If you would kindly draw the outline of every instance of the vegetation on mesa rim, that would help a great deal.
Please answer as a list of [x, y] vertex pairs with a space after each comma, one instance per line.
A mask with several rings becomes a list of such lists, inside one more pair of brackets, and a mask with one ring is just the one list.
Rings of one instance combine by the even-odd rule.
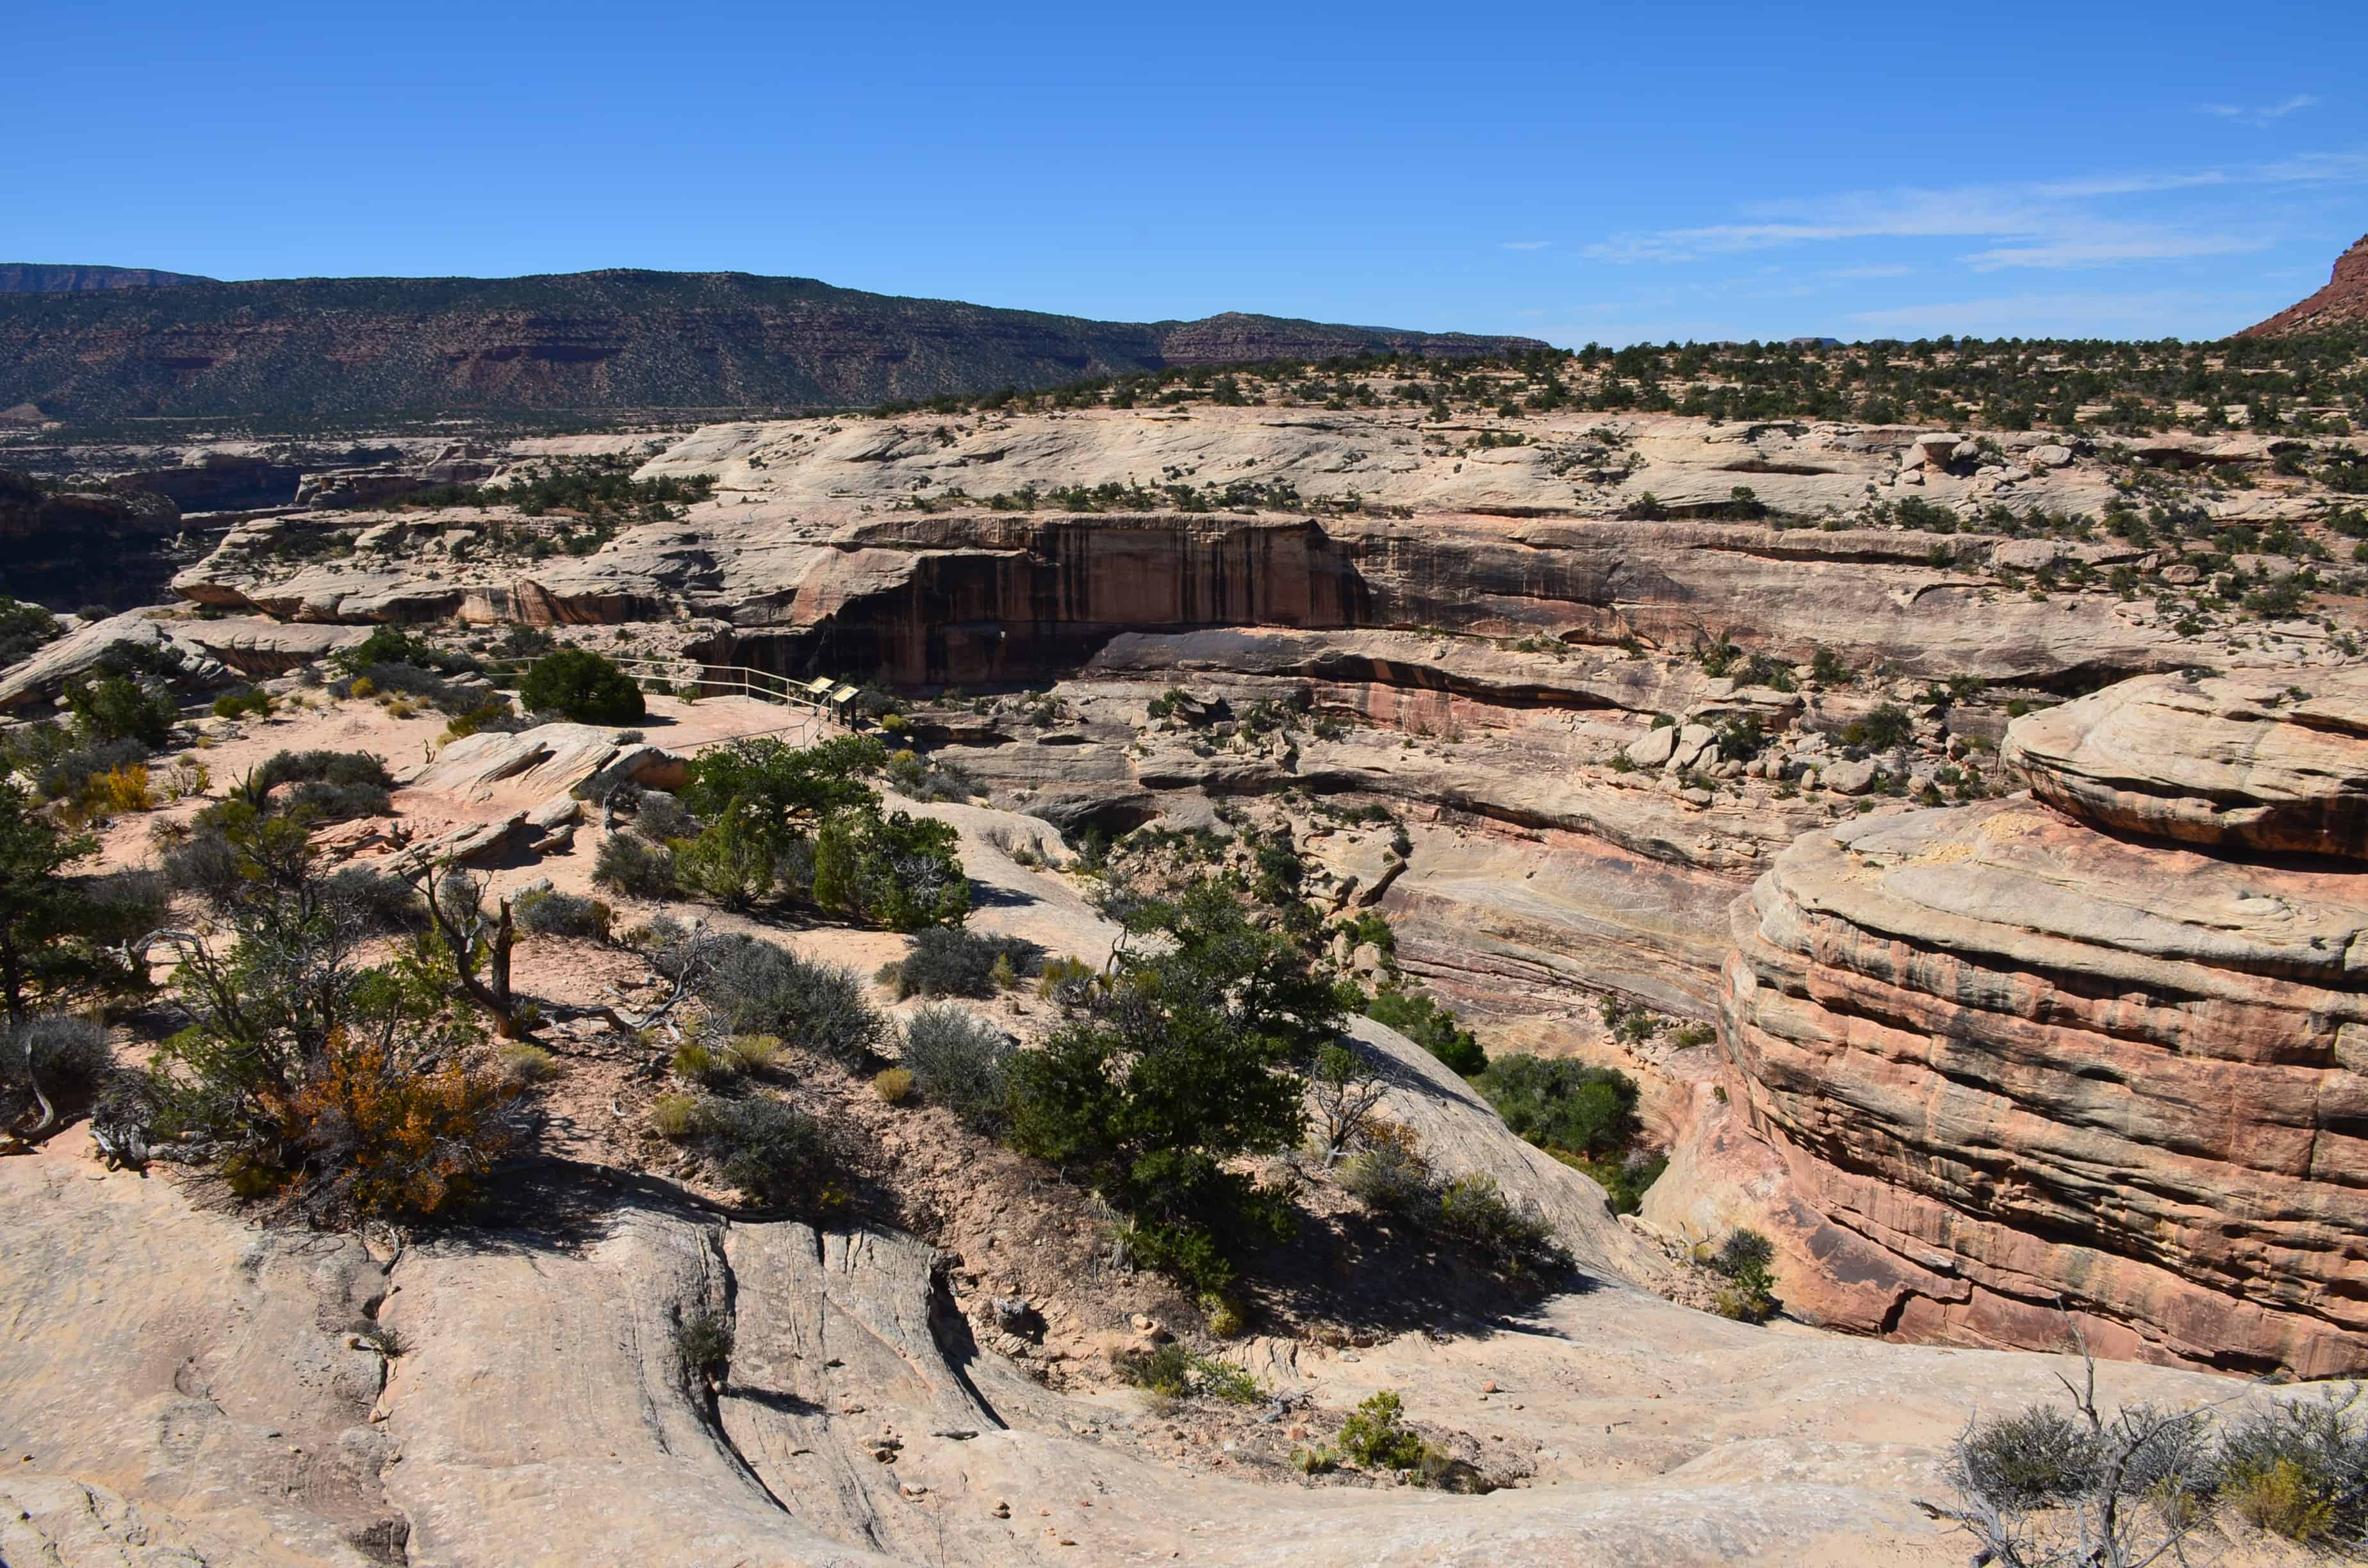
[[2133, 434], [2182, 427], [2203, 433], [2230, 427], [2226, 408], [2242, 407], [2250, 428], [2336, 435], [2368, 424], [2368, 329], [2318, 335], [2212, 342], [1941, 338], [1828, 345], [1746, 342], [1553, 349], [1444, 362], [1394, 353], [1310, 362], [1290, 360], [1086, 379], [1044, 391], [1006, 390], [879, 405], [884, 415], [1284, 403], [1338, 410], [1420, 407], [1427, 421], [1560, 413], [1668, 413], [1727, 420], [1794, 418], [2001, 429]]
[[[876, 406], [885, 415], [1208, 401], [1219, 404], [1292, 400], [1340, 407], [1409, 400], [1439, 413], [1673, 412], [1731, 419], [1798, 417], [2072, 431], [2078, 408], [2104, 409], [2097, 426], [2161, 429], [2179, 403], [2245, 407], [2260, 429], [2298, 404], [2368, 416], [2362, 331], [2205, 343], [1953, 338], [1863, 343], [1675, 343], [1564, 351], [1523, 339], [1417, 334], [1238, 315], [1210, 323], [1114, 323], [863, 293], [803, 278], [617, 271], [502, 279], [343, 278], [194, 284], [176, 289], [0, 296], [0, 406], [28, 401], [74, 423], [180, 416], [293, 421], [393, 419], [471, 411], [564, 421], [598, 408], [649, 415], [670, 408], [706, 417]], [[1251, 345], [1267, 341], [1337, 346], [1339, 354], [1178, 367], [1201, 344]], [[803, 358], [772, 347], [767, 321], [820, 339], [848, 334], [864, 351]], [[407, 352], [366, 353], [370, 335], [399, 321]], [[168, 361], [137, 347], [167, 331], [188, 350]], [[356, 377], [347, 366], [356, 351], [381, 373]], [[1376, 390], [1364, 380], [1383, 373], [1403, 384]], [[505, 392], [509, 367], [531, 367]], [[98, 338], [132, 347], [93, 352]]]

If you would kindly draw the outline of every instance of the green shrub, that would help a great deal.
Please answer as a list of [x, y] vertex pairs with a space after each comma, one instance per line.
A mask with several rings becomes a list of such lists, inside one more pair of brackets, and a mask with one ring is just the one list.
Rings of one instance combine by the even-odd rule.
[[862, 983], [850, 970], [805, 959], [771, 944], [744, 937], [716, 938], [713, 969], [703, 984], [703, 994], [717, 1022], [733, 1033], [768, 1035], [795, 1041], [853, 1066], [875, 1057], [886, 1036], [887, 1023], [868, 1001]]
[[1342, 1001], [1291, 937], [1253, 925], [1238, 882], [1200, 882], [1173, 902], [1149, 902], [1131, 913], [1130, 930], [1165, 934], [1158, 950], [1122, 949], [1112, 985], [1091, 999], [1090, 1013], [1011, 1062], [1010, 1141], [1020, 1152], [1084, 1172], [1106, 1199], [1130, 1218], [1125, 1244], [1141, 1265], [1171, 1274], [1202, 1292], [1223, 1293], [1231, 1283], [1235, 1256], [1290, 1233], [1295, 1218], [1286, 1200], [1233, 1165], [1241, 1155], [1275, 1153], [1296, 1144], [1304, 1131], [1304, 1080], [1298, 1068], [1337, 1035]]
[[1377, 1142], [1341, 1165], [1337, 1178], [1341, 1188], [1373, 1210], [1387, 1214], [1418, 1233], [1458, 1248], [1493, 1275], [1512, 1279], [1538, 1278], [1567, 1267], [1572, 1259], [1542, 1212], [1508, 1201], [1492, 1178], [1477, 1174], [1440, 1180], [1409, 1141]]
[[573, 722], [608, 725], [632, 724], [646, 715], [646, 702], [634, 680], [609, 659], [584, 649], [563, 647], [541, 657], [527, 672], [519, 687], [521, 701], [529, 712], [554, 713]]
[[1211, 1357], [1196, 1354], [1172, 1342], [1146, 1350], [1122, 1350], [1111, 1358], [1118, 1376], [1127, 1383], [1169, 1399], [1209, 1398], [1237, 1404], [1254, 1404], [1265, 1398], [1263, 1387], [1246, 1370]]
[[2047, 1506], [2075, 1499], [2086, 1490], [2102, 1450], [2097, 1435], [2060, 1407], [2035, 1404], [2021, 1411], [1977, 1424], [1967, 1435], [1959, 1452], [1968, 1478], [1984, 1494], [2010, 1508]]
[[1038, 995], [1065, 1006], [1082, 1006], [1088, 999], [1101, 971], [1080, 959], [1064, 956], [1042, 960], [1038, 978]]
[[424, 930], [427, 925], [426, 905], [415, 889], [398, 877], [378, 873], [363, 866], [349, 866], [326, 878], [328, 893], [335, 905], [363, 930], [385, 936]]
[[1604, 1188], [1608, 1204], [1615, 1215], [1640, 1212], [1643, 1196], [1665, 1172], [1668, 1162], [1666, 1153], [1646, 1153], [1633, 1150], [1624, 1155], [1613, 1155], [1594, 1159], [1556, 1151], [1556, 1156], [1576, 1166]]
[[235, 719], [245, 715], [267, 716], [272, 711], [272, 701], [268, 695], [258, 687], [248, 687], [217, 696], [210, 708], [214, 717], [227, 720]]
[[958, 996], [985, 999], [996, 994], [996, 966], [1001, 962], [1009, 973], [1033, 972], [1042, 960], [1042, 948], [1023, 938], [978, 933], [957, 927], [931, 926], [913, 935], [905, 957], [884, 965], [878, 978], [891, 987], [896, 998]]
[[1366, 1016], [1406, 1036], [1460, 1075], [1470, 1077], [1486, 1071], [1489, 1061], [1472, 1031], [1460, 1027], [1456, 1015], [1426, 994], [1383, 990], [1365, 1007]]
[[522, 1085], [541, 1083], [556, 1077], [560, 1071], [558, 1061], [548, 1050], [525, 1041], [514, 1041], [503, 1047], [499, 1056], [505, 1074], [514, 1082]]
[[615, 912], [604, 902], [558, 891], [540, 891], [520, 895], [514, 903], [513, 913], [517, 928], [530, 934], [566, 936], [607, 939]]
[[317, 823], [336, 822], [391, 814], [393, 806], [388, 790], [367, 785], [342, 785], [307, 780], [290, 790], [284, 809], [289, 815]]
[[654, 789], [641, 793], [634, 810], [634, 829], [648, 840], [661, 845], [699, 832], [699, 824], [676, 795]]
[[364, 787], [384, 791], [393, 789], [394, 781], [382, 758], [370, 752], [341, 752], [317, 749], [296, 752], [283, 750], [273, 755], [252, 774], [252, 788], [268, 791], [288, 783], [317, 782], [341, 787]]
[[814, 841], [813, 897], [821, 908], [896, 930], [912, 931], [934, 925], [961, 923], [970, 911], [970, 884], [955, 852], [960, 835], [951, 824], [898, 811], [882, 817], [875, 812], [845, 811], [824, 822]]
[[872, 1087], [877, 1097], [886, 1104], [901, 1105], [911, 1097], [915, 1083], [914, 1074], [908, 1070], [899, 1067], [891, 1067], [875, 1074], [872, 1080]]
[[923, 758], [911, 750], [901, 750], [889, 756], [885, 771], [889, 783], [900, 793], [915, 801], [962, 803], [985, 792], [981, 783], [970, 771], [954, 762]]
[[95, 742], [58, 752], [39, 766], [36, 777], [42, 796], [54, 800], [75, 800], [86, 793], [92, 779], [121, 768], [141, 764], [151, 753], [148, 744], [137, 739], [122, 738]]
[[0, 597], [0, 668], [11, 666], [30, 656], [33, 652], [62, 635], [63, 630], [55, 616], [39, 604]]
[[678, 892], [678, 877], [674, 852], [661, 846], [654, 845], [633, 834], [619, 832], [604, 837], [596, 855], [594, 880], [629, 895], [649, 899], [669, 899]]
[[762, 1096], [741, 1100], [712, 1099], [703, 1103], [697, 1120], [702, 1135], [714, 1144], [721, 1176], [751, 1202], [772, 1207], [795, 1207], [810, 1213], [833, 1206], [839, 1163], [826, 1132], [816, 1119], [780, 1101]]
[[768, 1071], [778, 1062], [783, 1043], [779, 1037], [762, 1034], [740, 1034], [732, 1036], [718, 1051], [718, 1055], [741, 1074], [755, 1074]]
[[735, 1336], [732, 1324], [703, 1308], [695, 1310], [677, 1324], [674, 1335], [676, 1347], [687, 1371], [700, 1377], [719, 1376], [728, 1364], [734, 1346]]
[[1895, 703], [1887, 702], [1880, 705], [1863, 720], [1854, 721], [1843, 727], [1840, 736], [1847, 744], [1876, 750], [1889, 750], [1909, 744], [1914, 738], [1914, 721], [1905, 709]]
[[1434, 1189], [1429, 1164], [1411, 1148], [1395, 1142], [1379, 1144], [1351, 1156], [1338, 1168], [1336, 1179], [1342, 1189], [1377, 1212], [1404, 1217], [1421, 1214], [1434, 1199]]
[[1338, 1437], [1339, 1449], [1362, 1469], [1410, 1470], [1418, 1468], [1432, 1450], [1417, 1432], [1405, 1423], [1402, 1398], [1394, 1391], [1383, 1390], [1366, 1398], [1344, 1423]]
[[2280, 1400], [2233, 1423], [2221, 1438], [2219, 1487], [2222, 1499], [2255, 1527], [2305, 1544], [2327, 1547], [2368, 1537], [2368, 1434], [2355, 1415], [2356, 1396], [2329, 1393], [2317, 1399]]
[[947, 1109], [978, 1131], [992, 1131], [1003, 1119], [1013, 1043], [999, 1028], [958, 1006], [940, 1004], [918, 1007], [905, 1022], [900, 1057], [924, 1097]]
[[56, 1106], [85, 1097], [98, 1086], [112, 1068], [113, 1057], [107, 1028], [92, 1021], [63, 1014], [36, 1014], [0, 1031], [0, 1119], [3, 1126], [33, 1103], [35, 1086]]
[[179, 714], [168, 693], [146, 689], [130, 675], [108, 674], [96, 681], [69, 687], [63, 695], [86, 741], [136, 740], [150, 751], [163, 747], [169, 741], [171, 728]]
[[1748, 1228], [1738, 1228], [1726, 1236], [1708, 1265], [1726, 1280], [1716, 1294], [1715, 1308], [1721, 1315], [1743, 1322], [1763, 1323], [1782, 1308], [1773, 1290], [1773, 1245], [1763, 1234]]
[[375, 627], [363, 642], [335, 655], [335, 662], [350, 673], [360, 674], [378, 665], [401, 665], [425, 672], [453, 674], [476, 669], [476, 662], [463, 654], [448, 653], [419, 636], [396, 626], [385, 625]]
[[692, 1136], [698, 1130], [700, 1120], [700, 1101], [694, 1096], [677, 1093], [663, 1093], [654, 1097], [651, 1106], [652, 1125], [662, 1136], [674, 1141]]
[[1534, 1209], [1517, 1206], [1506, 1199], [1492, 1177], [1474, 1174], [1452, 1178], [1438, 1189], [1432, 1221], [1436, 1233], [1462, 1247], [1493, 1273], [1511, 1278], [1539, 1275], [1569, 1266], [1570, 1258], [1545, 1216]]
[[1511, 1054], [1497, 1057], [1474, 1083], [1517, 1134], [1543, 1146], [1593, 1157], [1622, 1153], [1632, 1144], [1641, 1126], [1635, 1111], [1638, 1091], [1634, 1080], [1616, 1069], [1586, 1065], [1571, 1060]]
[[[682, 883], [737, 909], [771, 895], [777, 884], [779, 850], [772, 836], [756, 830], [748, 815], [734, 812], [710, 826], [681, 846], [675, 858], [677, 876]], [[647, 828], [646, 819], [637, 825]]]

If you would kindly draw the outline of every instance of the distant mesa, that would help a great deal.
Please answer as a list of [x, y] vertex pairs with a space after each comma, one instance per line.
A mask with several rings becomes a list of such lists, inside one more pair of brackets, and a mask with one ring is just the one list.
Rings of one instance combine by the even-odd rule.
[[2328, 333], [2368, 324], [2368, 236], [2362, 237], [2336, 260], [2328, 284], [2292, 307], [2244, 331], [2240, 336], [2286, 336]]
[[[39, 284], [0, 295], [0, 408], [27, 403], [68, 423], [160, 416], [370, 419], [476, 414], [689, 414], [701, 417], [849, 407], [1009, 389], [1030, 391], [1177, 367], [1395, 353], [1445, 359], [1543, 352], [1549, 346], [1533, 338], [1439, 334], [1230, 312], [1197, 321], [1121, 323], [854, 291], [811, 279], [744, 274], [608, 270], [510, 278], [320, 278], [226, 282], [175, 278], [177, 288]], [[106, 270], [16, 267], [17, 274]]]
[[109, 290], [177, 287], [216, 281], [207, 277], [144, 268], [38, 263], [0, 263], [0, 294], [34, 294], [72, 293]]

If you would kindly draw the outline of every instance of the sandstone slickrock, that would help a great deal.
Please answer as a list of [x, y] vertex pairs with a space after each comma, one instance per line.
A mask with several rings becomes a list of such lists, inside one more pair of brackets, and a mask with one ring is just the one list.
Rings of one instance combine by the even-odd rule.
[[[1523, 1320], [1453, 1335], [1400, 1335], [1346, 1358], [1283, 1340], [1250, 1340], [1234, 1353], [1269, 1382], [1343, 1411], [1377, 1388], [1400, 1390], [1416, 1419], [1470, 1431], [1536, 1471], [1529, 1485], [1484, 1497], [1250, 1482], [1206, 1451], [1181, 1469], [1115, 1438], [1121, 1425], [1156, 1426], [1133, 1399], [1057, 1396], [971, 1339], [930, 1249], [893, 1233], [723, 1219], [648, 1185], [560, 1165], [461, 1229], [418, 1239], [382, 1272], [350, 1240], [277, 1235], [194, 1207], [165, 1176], [106, 1176], [65, 1142], [0, 1165], [11, 1222], [0, 1238], [0, 1550], [63, 1568], [578, 1565], [949, 1563], [1064, 1557], [1325, 1568], [1487, 1561], [1528, 1568], [1593, 1560], [1690, 1565], [1809, 1560], [1845, 1568], [1940, 1568], [1964, 1552], [1910, 1505], [1970, 1408], [2046, 1397], [2057, 1359], [1880, 1345], [1735, 1325], [1616, 1287], [1550, 1299]], [[2192, 1403], [2232, 1392], [2224, 1381], [2110, 1365], [2100, 1373], [2108, 1398]], [[712, 1386], [682, 1361], [677, 1326], [707, 1312], [735, 1328], [732, 1359]], [[398, 1359], [346, 1348], [346, 1327], [365, 1306], [408, 1342]]]
[[171, 681], [176, 689], [197, 692], [229, 683], [231, 672], [201, 644], [177, 637], [176, 625], [149, 611], [131, 611], [84, 626], [40, 648], [31, 656], [0, 675], [0, 711], [8, 711], [55, 699], [65, 687], [92, 676], [111, 654], [172, 661]]
[[176, 642], [200, 650], [243, 674], [253, 676], [280, 675], [320, 661], [363, 641], [369, 635], [367, 628], [320, 624], [291, 624], [256, 616], [171, 622], [170, 634]]
[[2368, 667], [2312, 674], [2305, 687], [2284, 676], [2153, 676], [2122, 682], [2089, 696], [2019, 720], [2009, 727], [2002, 759], [2027, 776], [2034, 794], [2075, 814], [2118, 829], [2196, 844], [2368, 858]]
[[79, 1131], [66, 1145], [0, 1163], [10, 1220], [0, 1236], [0, 1422], [1, 1488], [17, 1505], [0, 1513], [0, 1537], [11, 1562], [91, 1563], [365, 1568], [397, 1557], [404, 1526], [379, 1486], [393, 1448], [369, 1416], [381, 1391], [381, 1357], [348, 1346], [350, 1330], [386, 1298], [385, 1273], [352, 1239], [266, 1233], [196, 1208], [161, 1176], [99, 1175]]
[[405, 789], [448, 794], [462, 800], [490, 800], [497, 785], [513, 793], [543, 798], [564, 794], [597, 773], [606, 772], [656, 788], [677, 788], [684, 780], [684, 759], [644, 742], [618, 742], [616, 730], [564, 722], [541, 725], [515, 733], [484, 732], [450, 742], [432, 760], [412, 770], [402, 781]]

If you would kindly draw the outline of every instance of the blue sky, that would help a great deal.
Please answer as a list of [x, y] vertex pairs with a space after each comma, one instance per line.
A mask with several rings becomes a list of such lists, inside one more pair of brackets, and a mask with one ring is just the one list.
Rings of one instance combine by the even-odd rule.
[[0, 140], [0, 259], [136, 264], [234, 278], [356, 274], [506, 274], [624, 266], [808, 275], [851, 287], [1121, 319], [1191, 317], [1228, 309], [1435, 329], [1525, 333], [1568, 345], [1683, 337], [1981, 334], [2214, 336], [2251, 323], [2319, 286], [2336, 254], [2368, 227], [2368, 4], [1996, 5], [1969, 10], [1846, 5], [1167, 6], [612, 4], [74, 4], [17, 0], [0, 28], [12, 57], [10, 132]]

